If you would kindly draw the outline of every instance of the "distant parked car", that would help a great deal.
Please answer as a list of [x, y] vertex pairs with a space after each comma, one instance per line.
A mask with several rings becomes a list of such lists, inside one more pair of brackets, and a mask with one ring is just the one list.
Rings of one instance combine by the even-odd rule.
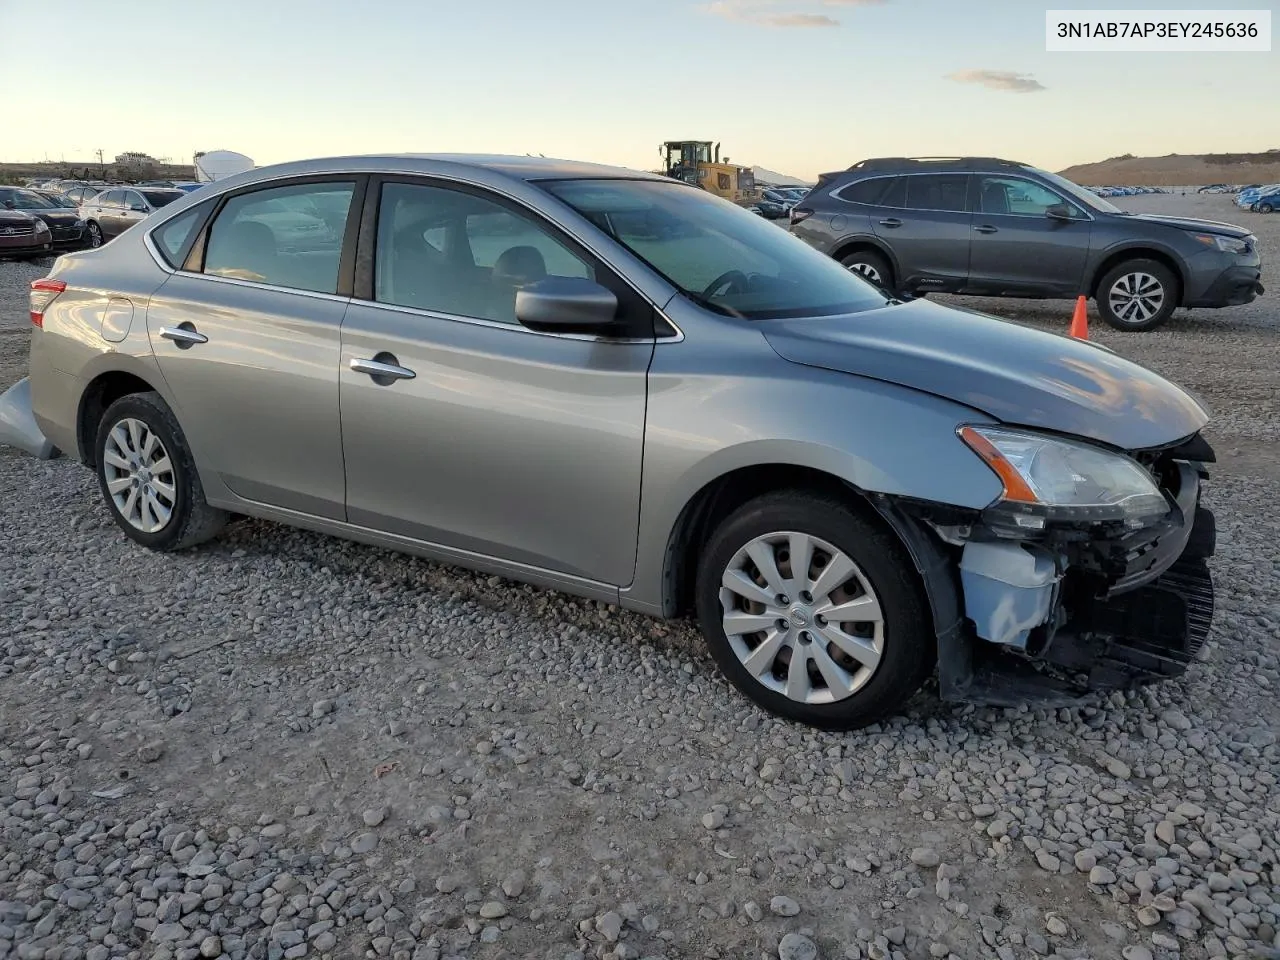
[[1250, 209], [1258, 213], [1269, 214], [1280, 209], [1280, 185], [1273, 185], [1262, 190], [1252, 205]]
[[80, 213], [85, 222], [90, 246], [97, 247], [117, 236], [158, 209], [185, 195], [183, 191], [169, 188], [118, 187], [108, 189], [92, 197], [81, 206]]
[[48, 228], [50, 235], [51, 250], [70, 250], [79, 249], [85, 245], [85, 224], [77, 209], [64, 207], [31, 190], [13, 187], [0, 187], [0, 207], [11, 211], [16, 210], [30, 215], [42, 221]]
[[1094, 297], [1103, 319], [1118, 330], [1149, 331], [1165, 322], [1177, 306], [1214, 308], [1250, 302], [1263, 291], [1257, 239], [1245, 228], [1213, 221], [1127, 212], [1058, 175], [1020, 163], [992, 158], [937, 160], [894, 158], [864, 161], [840, 172], [824, 174], [819, 186], [791, 214], [792, 233], [895, 294], [942, 292], [990, 296], [1072, 299], [1082, 294]]
[[16, 210], [6, 210], [0, 206], [0, 257], [24, 258], [47, 255], [52, 251], [52, 233], [44, 221], [27, 213]]

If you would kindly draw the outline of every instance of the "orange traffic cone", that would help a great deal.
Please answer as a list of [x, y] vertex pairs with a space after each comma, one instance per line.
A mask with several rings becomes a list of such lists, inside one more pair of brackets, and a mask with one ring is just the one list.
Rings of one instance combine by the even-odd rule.
[[1069, 331], [1069, 336], [1084, 340], [1088, 340], [1087, 305], [1087, 298], [1081, 294], [1077, 300]]

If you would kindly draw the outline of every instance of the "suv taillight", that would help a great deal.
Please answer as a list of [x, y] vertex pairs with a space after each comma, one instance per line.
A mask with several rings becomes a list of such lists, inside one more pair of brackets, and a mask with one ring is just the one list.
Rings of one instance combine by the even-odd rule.
[[44, 278], [32, 282], [30, 293], [30, 317], [32, 324], [38, 327], [43, 327], [43, 315], [49, 306], [66, 288], [66, 282]]
[[812, 215], [814, 211], [808, 208], [793, 207], [790, 211], [790, 223], [793, 225], [802, 221]]

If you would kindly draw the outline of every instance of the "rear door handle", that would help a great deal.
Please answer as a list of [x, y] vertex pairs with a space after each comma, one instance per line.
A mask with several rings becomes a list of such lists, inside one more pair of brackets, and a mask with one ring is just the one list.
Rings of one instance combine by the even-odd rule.
[[902, 221], [897, 218], [887, 218], [879, 220], [880, 225], [883, 225], [887, 227], [895, 228], [902, 225]]
[[160, 327], [159, 336], [174, 342], [179, 346], [186, 346], [207, 343], [209, 339], [204, 335], [199, 333], [188, 325], [184, 325], [175, 328], [171, 327]]
[[[394, 356], [386, 353], [378, 353], [374, 359], [354, 358], [350, 360], [349, 365], [351, 370], [371, 376], [376, 382], [385, 383], [402, 379], [413, 379], [417, 376], [414, 371], [398, 364]], [[380, 357], [385, 359], [376, 359]]]
[[998, 228], [991, 225], [975, 225], [973, 229], [978, 232], [988, 234], [998, 232]]

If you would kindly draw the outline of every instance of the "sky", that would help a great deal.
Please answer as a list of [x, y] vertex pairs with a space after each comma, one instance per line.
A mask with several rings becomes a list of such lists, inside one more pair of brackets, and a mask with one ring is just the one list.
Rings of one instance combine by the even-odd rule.
[[[187, 163], [196, 150], [228, 149], [246, 153], [260, 165], [315, 156], [393, 152], [525, 152], [653, 169], [664, 139], [716, 140], [730, 159], [807, 179], [875, 155], [994, 155], [1055, 169], [1118, 155], [1258, 151], [1280, 147], [1280, 43], [1269, 53], [1046, 53], [1045, 9], [1070, 4], [1001, 0], [347, 0], [215, 0], [187, 5], [164, 0], [114, 0], [109, 20], [100, 2], [0, 0], [0, 161], [85, 160], [134, 150]], [[1195, 9], [1268, 8], [1275, 0], [1194, 0]], [[1095, 9], [1163, 8], [1172, 3], [1086, 1], [1077, 6]]]

